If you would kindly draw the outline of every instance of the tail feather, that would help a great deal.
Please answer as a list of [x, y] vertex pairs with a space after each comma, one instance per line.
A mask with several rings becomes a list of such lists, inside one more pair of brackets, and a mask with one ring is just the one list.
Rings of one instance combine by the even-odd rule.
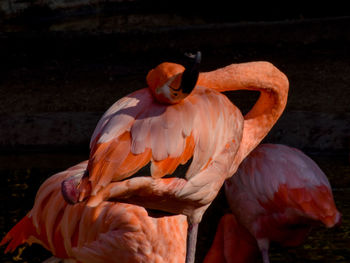
[[36, 232], [31, 219], [27, 216], [26, 216], [20, 220], [6, 235], [2, 240], [0, 243], [0, 247], [8, 243], [9, 242], [6, 249], [5, 248], [5, 253], [9, 252], [13, 252], [18, 246], [26, 242], [30, 236], [35, 234]]

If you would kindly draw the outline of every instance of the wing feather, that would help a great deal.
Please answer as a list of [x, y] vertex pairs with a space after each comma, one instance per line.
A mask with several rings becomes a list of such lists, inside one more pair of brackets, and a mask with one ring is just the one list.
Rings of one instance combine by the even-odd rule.
[[164, 129], [166, 139], [165, 144], [166, 142], [168, 156], [171, 158], [176, 158], [180, 156], [181, 156], [182, 152], [183, 152], [185, 140], [182, 134], [182, 129], [181, 125], [182, 123], [180, 117], [181, 117], [180, 113], [182, 111], [175, 107], [168, 107], [167, 110], [165, 117], [166, 121], [165, 130]]
[[[114, 140], [108, 143], [108, 146], [102, 146], [102, 154], [98, 149], [95, 153], [96, 159], [99, 160], [89, 171], [90, 180], [92, 184], [93, 190], [92, 194], [94, 195], [101, 187], [105, 187], [110, 181], [115, 180], [119, 180], [123, 179], [121, 174], [116, 173], [118, 169], [127, 157], [130, 151], [131, 145], [130, 132], [126, 132], [116, 140]], [[104, 156], [99, 156], [99, 154], [101, 154]], [[104, 149], [107, 148], [107, 150]]]
[[100, 136], [100, 131], [104, 129], [106, 125], [111, 119], [111, 115], [116, 112], [118, 112], [119, 109], [127, 107], [127, 106], [130, 102], [130, 99], [127, 97], [123, 97], [115, 103], [106, 111], [97, 124], [96, 128], [95, 129], [91, 138], [90, 144], [90, 148], [93, 148], [94, 144], [98, 141], [97, 140]]
[[[160, 104], [154, 101], [148, 90], [133, 93], [111, 107], [104, 116], [105, 120], [101, 122], [95, 130], [88, 167], [90, 179], [92, 183], [92, 194], [94, 195], [111, 181], [119, 181], [135, 173], [150, 161], [152, 162], [150, 174], [157, 178], [173, 173], [178, 166], [185, 163], [193, 157], [192, 162], [186, 176], [193, 176], [208, 165], [214, 155], [223, 149], [227, 142], [233, 138], [233, 134], [240, 133], [241, 126], [237, 126], [239, 131], [231, 129], [236, 121], [230, 120], [232, 114], [237, 110], [225, 96], [215, 91], [205, 88], [197, 87], [192, 94], [179, 104], [173, 105]], [[243, 118], [238, 120], [243, 122]]]
[[116, 171], [116, 174], [120, 174], [121, 178], [126, 178], [140, 170], [143, 167], [148, 164], [151, 159], [152, 155], [150, 148], [148, 148], [142, 153], [137, 155], [130, 152], [121, 165]]
[[150, 129], [151, 137], [151, 142], [152, 156], [155, 161], [160, 161], [166, 159], [168, 156], [167, 150], [165, 142], [166, 142], [166, 138], [164, 130], [162, 129], [163, 117], [164, 116], [157, 116], [152, 119], [151, 130]]
[[68, 255], [70, 255], [70, 251], [72, 247], [77, 245], [77, 241], [76, 238], [78, 234], [78, 229], [79, 231], [78, 225], [80, 221], [80, 216], [76, 216], [81, 214], [84, 207], [81, 203], [77, 205], [73, 206], [66, 206], [62, 219], [61, 224], [61, 228], [62, 236], [66, 238], [63, 239], [65, 249], [66, 249]]
[[195, 146], [195, 144], [194, 137], [191, 135], [186, 138], [186, 145], [183, 153], [182, 156], [181, 164], [185, 164], [193, 155], [194, 150]]
[[[49, 200], [46, 208], [43, 213], [45, 220], [43, 223], [45, 224], [45, 231], [47, 235], [47, 239], [50, 250], [55, 254], [55, 247], [56, 247], [54, 243], [54, 232], [56, 229], [54, 226], [59, 213], [64, 209], [67, 204], [68, 203], [62, 202], [61, 195], [62, 197], [61, 192], [57, 191], [53, 193], [53, 195]], [[54, 209], [51, 208], [56, 208]]]
[[175, 171], [180, 162], [181, 157], [174, 158], [170, 158], [170, 157], [158, 162], [157, 161], [153, 161], [151, 165], [151, 173], [153, 178], [159, 178], [165, 176], [163, 175], [171, 174]]
[[133, 125], [131, 130], [132, 140], [131, 152], [136, 155], [144, 152], [146, 148], [150, 148], [150, 136], [151, 118], [146, 115], [146, 113], [145, 113], [141, 115], [139, 119], [136, 119]]
[[182, 109], [178, 111], [181, 112], [181, 124], [183, 136], [186, 137], [190, 135], [193, 129], [194, 117], [196, 116], [192, 113], [196, 110], [194, 105], [193, 104], [191, 99], [187, 99], [186, 102], [182, 102], [178, 105], [175, 105], [179, 108], [181, 108]]
[[127, 130], [131, 129], [131, 125], [136, 118], [136, 117], [143, 109], [148, 108], [148, 106], [152, 101], [152, 96], [147, 88], [133, 92], [119, 100], [109, 108], [99, 121], [91, 139], [90, 146], [91, 149], [94, 148], [94, 143], [96, 143], [101, 139], [100, 143], [109, 141], [118, 136]]
[[190, 136], [186, 138], [186, 145], [184, 151], [183, 151], [181, 156], [174, 158], [170, 158], [170, 157], [161, 161], [152, 161], [151, 167], [151, 171], [152, 177], [157, 178], [163, 177], [164, 176], [168, 174], [172, 174], [175, 171], [179, 164], [184, 164], [192, 157], [194, 149], [195, 146], [194, 141], [192, 136]]
[[208, 116], [205, 112], [201, 112], [201, 110], [205, 109], [200, 101], [198, 101], [196, 106], [199, 110], [195, 120], [194, 121], [194, 127], [200, 127], [200, 129], [195, 129], [193, 133], [194, 138], [196, 147], [194, 149], [193, 160], [187, 172], [186, 177], [190, 178], [201, 170], [201, 169], [208, 161], [209, 144], [211, 139], [209, 135], [210, 133], [209, 131], [210, 127], [209, 123]]
[[[203, 94], [197, 102], [193, 102], [198, 111], [194, 123], [194, 127], [196, 127], [195, 132], [199, 131], [198, 133], [194, 133], [196, 144], [193, 157], [193, 161], [185, 177], [190, 178], [206, 167], [219, 149], [221, 150], [229, 140], [228, 136], [220, 136], [225, 128], [221, 116], [221, 111], [225, 110], [225, 106], [219, 104], [221, 97], [216, 95], [213, 91], [207, 90], [202, 90]], [[228, 130], [227, 135], [236, 131]], [[226, 142], [223, 144], [219, 143], [222, 139]]]

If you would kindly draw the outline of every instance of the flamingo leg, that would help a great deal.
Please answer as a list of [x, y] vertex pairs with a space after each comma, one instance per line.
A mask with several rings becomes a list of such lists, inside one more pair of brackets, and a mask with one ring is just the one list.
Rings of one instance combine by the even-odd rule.
[[265, 249], [261, 250], [261, 251], [263, 262], [264, 263], [270, 263], [268, 252], [268, 250], [266, 249]]
[[195, 261], [196, 244], [197, 240], [198, 227], [198, 223], [192, 224], [190, 221], [188, 225], [187, 238], [186, 257], [186, 263], [194, 263]]
[[269, 240], [264, 238], [260, 239], [257, 239], [257, 243], [262, 256], [263, 263], [270, 263], [268, 251], [269, 251]]

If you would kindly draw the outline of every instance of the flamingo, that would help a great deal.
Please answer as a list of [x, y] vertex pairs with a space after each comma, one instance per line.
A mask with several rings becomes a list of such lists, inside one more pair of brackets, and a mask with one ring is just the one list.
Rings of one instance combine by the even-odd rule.
[[245, 246], [248, 251], [255, 251], [248, 233], [256, 240], [256, 247], [260, 250], [264, 263], [269, 263], [268, 249], [271, 242], [277, 242], [285, 246], [295, 246], [301, 244], [315, 224], [322, 223], [329, 228], [340, 223], [341, 215], [335, 205], [330, 184], [326, 176], [313, 160], [299, 150], [288, 146], [276, 144], [264, 144], [257, 146], [240, 165], [235, 175], [228, 179], [225, 183], [226, 198], [240, 228], [246, 228], [246, 231], [240, 231], [245, 234], [235, 238], [239, 239], [244, 236], [249, 244]]
[[[62, 184], [62, 192], [65, 200], [72, 204], [88, 200], [87, 205], [92, 207], [97, 206], [103, 201], [117, 201], [140, 205], [144, 207], [172, 213], [186, 215], [189, 223], [186, 262], [194, 262], [194, 258], [198, 225], [205, 211], [216, 196], [224, 181], [235, 172], [239, 164], [264, 137], [282, 114], [286, 104], [289, 84], [286, 76], [269, 62], [254, 62], [230, 65], [210, 72], [199, 73], [201, 53], [197, 52], [191, 65], [186, 67], [174, 63], [164, 62], [149, 72], [146, 79], [148, 87], [134, 92], [119, 100], [107, 110], [100, 120], [92, 136], [90, 145], [91, 151], [86, 172], [65, 179]], [[261, 95], [249, 113], [243, 117], [239, 109], [220, 92], [243, 89], [260, 91]], [[193, 159], [186, 173], [180, 177], [164, 177], [173, 174], [177, 167]], [[145, 172], [142, 168], [150, 163], [150, 172]]]
[[24, 243], [38, 243], [51, 252], [55, 256], [45, 262], [59, 262], [58, 259], [65, 259], [69, 262], [100, 263], [127, 262], [134, 262], [147, 263], [151, 262], [168, 263], [181, 263], [185, 261], [187, 226], [186, 215], [176, 215], [160, 217], [154, 217], [149, 215], [145, 208], [129, 204], [105, 201], [94, 207], [87, 206], [85, 201], [72, 206], [68, 205], [61, 194], [61, 185], [62, 181], [72, 176], [83, 173], [87, 170], [88, 160], [70, 168], [63, 172], [54, 175], [47, 179], [40, 187], [37, 193], [33, 208], [8, 233], [1, 242], [0, 246], [8, 244], [5, 253], [14, 251], [16, 247]]

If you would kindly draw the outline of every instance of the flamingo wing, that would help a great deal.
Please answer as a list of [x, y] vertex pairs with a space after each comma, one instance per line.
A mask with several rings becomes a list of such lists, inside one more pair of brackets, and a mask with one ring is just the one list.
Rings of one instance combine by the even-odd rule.
[[265, 144], [257, 147], [241, 164], [236, 174], [226, 184], [226, 195], [232, 204], [231, 207], [239, 214], [239, 208], [250, 211], [246, 214], [240, 213], [241, 220], [251, 225], [251, 226], [261, 218], [267, 215], [273, 217], [279, 215], [281, 220], [293, 220], [297, 217], [304, 217], [308, 219], [322, 221], [326, 226], [331, 227], [340, 220], [340, 215], [335, 206], [330, 184], [326, 176], [317, 165], [314, 161], [297, 149], [281, 145]]
[[[102, 188], [106, 186], [112, 181], [120, 181], [134, 174], [151, 161], [150, 175], [154, 178], [159, 178], [173, 173], [178, 166], [185, 163], [192, 157], [194, 157], [185, 177], [189, 178], [205, 168], [217, 151], [222, 149], [227, 143], [235, 139], [239, 141], [241, 133], [236, 131], [241, 129], [243, 118], [229, 100], [223, 95], [216, 91], [206, 88], [196, 87], [192, 94], [180, 103], [172, 105], [159, 104], [154, 99], [149, 89], [142, 89], [127, 96], [116, 102], [104, 115], [98, 124], [92, 137], [90, 158], [88, 167], [93, 196]], [[232, 120], [236, 115], [236, 120]]]

